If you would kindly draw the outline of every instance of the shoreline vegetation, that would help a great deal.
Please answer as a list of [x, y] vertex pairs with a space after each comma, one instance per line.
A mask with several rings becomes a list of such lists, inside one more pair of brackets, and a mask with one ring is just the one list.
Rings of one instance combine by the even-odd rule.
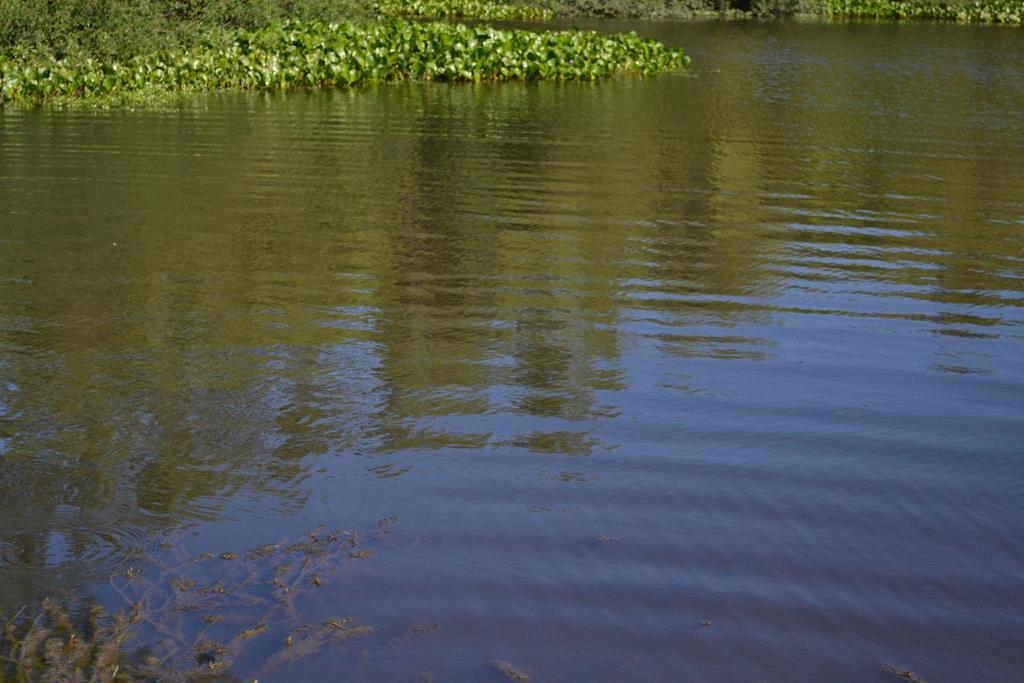
[[855, 18], [901, 20], [927, 20], [966, 23], [992, 23], [1018, 25], [1024, 22], [1024, 0], [993, 0], [962, 2], [916, 2], [912, 0], [827, 0], [827, 15], [836, 18]]
[[685, 19], [717, 17], [736, 19], [805, 18], [824, 18], [836, 20], [885, 20], [912, 21], [919, 20], [961, 23], [979, 23], [1021, 25], [1024, 21], [1024, 0], [548, 0], [543, 6], [550, 8], [555, 16], [580, 16], [665, 19]]
[[269, 90], [340, 87], [410, 80], [472, 82], [511, 80], [592, 80], [623, 71], [647, 75], [685, 67], [690, 61], [684, 52], [632, 34], [606, 36], [590, 31], [532, 31], [434, 22], [425, 23], [396, 19], [386, 19], [363, 24], [278, 21], [263, 29], [225, 31], [197, 45], [183, 49], [159, 51], [121, 61], [73, 57], [24, 61], [0, 58], [0, 101], [39, 103], [62, 99], [160, 92], [209, 91], [232, 89]]
[[673, 18], [720, 17], [821, 16], [837, 19], [934, 20], [1014, 24], [1024, 21], [1024, 0], [536, 0], [532, 3], [489, 0], [117, 0], [0, 0], [0, 103], [69, 104], [76, 102], [109, 106], [155, 103], [175, 95], [230, 89], [272, 89], [342, 87], [401, 80], [489, 81], [498, 80], [592, 80], [620, 72], [652, 74], [684, 67], [690, 62], [683, 51], [632, 35], [603, 36], [592, 32], [508, 29], [421, 22], [427, 20], [539, 20], [570, 16]]
[[428, 19], [449, 19], [510, 20], [542, 20], [551, 19], [556, 16], [554, 10], [547, 6], [522, 4], [511, 2], [497, 2], [490, 0], [380, 0], [374, 9], [375, 13], [382, 16], [409, 17]]

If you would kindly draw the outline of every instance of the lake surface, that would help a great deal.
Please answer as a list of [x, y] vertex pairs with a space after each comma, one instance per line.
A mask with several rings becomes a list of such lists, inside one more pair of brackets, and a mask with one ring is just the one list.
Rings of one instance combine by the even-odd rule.
[[[233, 671], [248, 678], [297, 621], [354, 616], [374, 633], [327, 647], [259, 679], [502, 680], [501, 660], [541, 681], [896, 681], [879, 666], [890, 662], [934, 681], [1018, 681], [1024, 666], [1024, 36], [1020, 29], [926, 25], [606, 22], [600, 30], [634, 30], [686, 48], [695, 61], [688, 73], [587, 84], [404, 85], [349, 92], [211, 97], [172, 113], [0, 113], [0, 613], [60, 590], [119, 605], [109, 577], [134, 569], [149, 577], [170, 554], [235, 553], [325, 527], [371, 531], [380, 518], [398, 516], [389, 535], [370, 535], [374, 557], [348, 558], [298, 605], [300, 614], [258, 639]], [[200, 585], [232, 561], [194, 562]]]

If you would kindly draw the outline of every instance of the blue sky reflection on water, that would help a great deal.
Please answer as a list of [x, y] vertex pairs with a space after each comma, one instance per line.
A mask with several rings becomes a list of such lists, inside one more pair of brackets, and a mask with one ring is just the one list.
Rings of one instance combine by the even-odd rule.
[[[375, 630], [261, 676], [480, 680], [501, 674], [488, 662], [507, 661], [540, 680], [887, 680], [879, 665], [891, 661], [935, 680], [1013, 680], [1022, 660], [1021, 454], [1024, 167], [1024, 53], [1011, 31], [936, 25], [679, 24], [613, 22], [689, 48], [695, 65], [686, 75], [587, 83], [459, 87], [420, 85], [284, 96], [223, 95], [168, 113], [6, 112], [0, 116], [0, 575], [0, 612], [60, 588], [118, 604], [107, 577], [184, 558], [181, 571], [209, 584], [245, 565], [245, 550], [327, 529], [361, 529], [360, 545], [296, 603], [302, 622], [350, 616]], [[259, 671], [292, 623], [274, 626], [237, 660], [239, 676]], [[399, 517], [387, 535], [372, 531], [389, 516]]]

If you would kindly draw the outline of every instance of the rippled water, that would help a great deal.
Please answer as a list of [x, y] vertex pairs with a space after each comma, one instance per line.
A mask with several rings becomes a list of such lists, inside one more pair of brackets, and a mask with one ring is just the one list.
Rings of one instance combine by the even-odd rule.
[[[603, 30], [635, 29], [689, 49], [695, 64], [688, 74], [587, 84], [462, 87], [412, 85], [327, 94], [217, 96], [176, 113], [5, 112], [0, 125], [0, 612], [59, 588], [109, 599], [105, 577], [161, 553], [156, 540], [185, 528], [190, 552], [240, 550], [317, 526], [370, 526], [381, 517], [399, 515], [387, 547], [353, 578], [325, 587], [307, 615], [352, 614], [376, 629], [373, 637], [323, 652], [288, 673], [322, 679], [412, 680], [425, 671], [444, 681], [501, 678], [488, 661], [506, 660], [539, 680], [886, 680], [878, 665], [891, 661], [935, 680], [1017, 680], [1024, 665], [1024, 35], [1020, 30], [928, 25], [674, 24], [604, 23]], [[412, 623], [433, 624], [424, 638], [400, 639]]]

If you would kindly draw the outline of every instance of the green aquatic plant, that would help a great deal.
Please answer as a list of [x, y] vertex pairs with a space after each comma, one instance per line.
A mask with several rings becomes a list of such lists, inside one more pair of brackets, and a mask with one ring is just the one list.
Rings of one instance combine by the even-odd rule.
[[61, 98], [120, 95], [154, 89], [162, 92], [205, 91], [233, 88], [272, 90], [347, 86], [405, 80], [480, 81], [549, 79], [558, 80], [591, 80], [624, 71], [648, 75], [685, 66], [690, 61], [683, 51], [631, 34], [607, 36], [585, 31], [543, 32], [397, 20], [387, 20], [366, 25], [283, 22], [259, 31], [236, 30], [226, 39], [207, 42], [193, 49], [157, 52], [123, 61], [102, 62], [90, 59], [25, 61], [0, 56], [0, 101], [41, 102]]
[[469, 18], [493, 20], [535, 20], [552, 18], [554, 14], [551, 9], [535, 5], [515, 4], [482, 0], [381, 0], [377, 6], [377, 11], [384, 16], [433, 18]]
[[882, 664], [880, 669], [884, 672], [909, 683], [928, 683], [925, 678], [904, 667], [896, 666], [889, 664]]
[[952, 2], [923, 3], [910, 0], [827, 0], [826, 11], [830, 16], [841, 17], [906, 20], [907, 19], [936, 20], [970, 23], [987, 23], [1020, 24], [1024, 21], [1024, 0], [989, 0], [960, 3]]
[[225, 29], [257, 29], [285, 19], [340, 21], [372, 16], [374, 0], [0, 0], [0, 53], [13, 52], [20, 55], [114, 59], [124, 59], [158, 50], [193, 46], [209, 33]]
[[33, 618], [28, 618], [23, 611], [8, 619], [0, 634], [0, 681], [31, 681], [35, 680], [60, 681], [108, 681], [117, 679], [124, 660], [124, 644], [132, 638], [135, 626], [141, 621], [140, 609], [128, 609], [109, 615], [100, 606], [93, 606], [85, 617], [76, 621], [68, 610], [57, 601], [46, 599]]
[[507, 679], [512, 681], [523, 682], [531, 681], [528, 673], [513, 666], [508, 662], [495, 660], [489, 663], [491, 668], [499, 672]]
[[[30, 681], [173, 681], [215, 678], [239, 673], [239, 669], [262, 675], [316, 653], [325, 647], [372, 635], [375, 630], [349, 615], [308, 623], [298, 603], [347, 570], [351, 575], [360, 572], [351, 556], [371, 557], [366, 544], [375, 545], [387, 538], [397, 518], [384, 518], [364, 539], [357, 531], [316, 529], [297, 540], [265, 545], [243, 552], [228, 551], [190, 556], [180, 544], [160, 544], [166, 555], [143, 568], [133, 567], [111, 578], [110, 588], [122, 599], [123, 608], [110, 614], [97, 604], [84, 605], [69, 601], [45, 600], [36, 608], [22, 610], [0, 623], [0, 683]], [[260, 655], [250, 656], [249, 644], [260, 641]]]

